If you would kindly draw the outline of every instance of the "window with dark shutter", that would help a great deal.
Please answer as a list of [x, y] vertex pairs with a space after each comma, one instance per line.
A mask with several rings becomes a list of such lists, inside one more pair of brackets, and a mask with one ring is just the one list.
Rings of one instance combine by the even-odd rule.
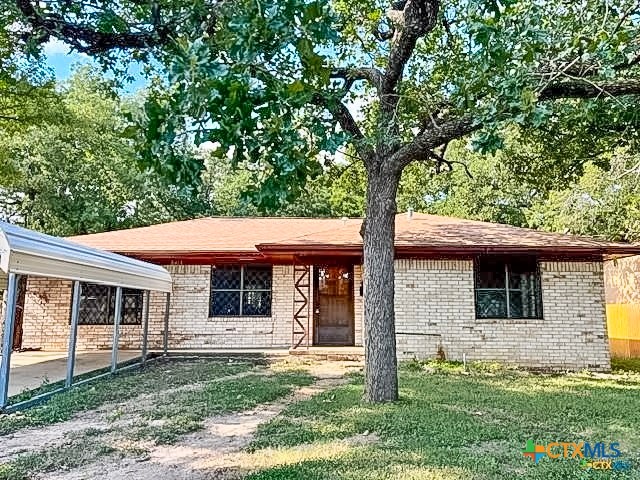
[[477, 318], [513, 318], [517, 319], [536, 318], [542, 318], [541, 285], [537, 259], [531, 256], [513, 257], [491, 256], [479, 256], [475, 262], [475, 292], [476, 314]]

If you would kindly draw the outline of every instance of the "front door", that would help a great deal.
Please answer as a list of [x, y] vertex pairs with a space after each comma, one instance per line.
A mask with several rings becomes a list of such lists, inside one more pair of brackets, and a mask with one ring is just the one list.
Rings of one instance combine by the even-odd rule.
[[353, 265], [331, 266], [314, 266], [314, 345], [323, 345], [348, 346], [354, 344], [354, 328], [353, 269]]

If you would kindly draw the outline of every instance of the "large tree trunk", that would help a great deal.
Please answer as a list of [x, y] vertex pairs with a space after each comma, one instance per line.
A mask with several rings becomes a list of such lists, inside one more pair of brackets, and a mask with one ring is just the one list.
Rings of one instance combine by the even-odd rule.
[[365, 302], [364, 306], [365, 354], [365, 400], [371, 402], [396, 401], [398, 397], [394, 302], [394, 249], [396, 197], [400, 175], [391, 175], [382, 168], [370, 168], [368, 172], [368, 182], [366, 202], [366, 218], [364, 228]]

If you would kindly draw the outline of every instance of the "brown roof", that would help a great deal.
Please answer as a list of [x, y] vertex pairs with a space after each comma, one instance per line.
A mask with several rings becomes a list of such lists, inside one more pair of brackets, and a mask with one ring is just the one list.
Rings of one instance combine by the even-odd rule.
[[266, 217], [207, 217], [191, 220], [174, 222], [138, 228], [70, 237], [73, 241], [98, 248], [122, 253], [161, 252], [234, 252], [257, 253], [256, 245], [262, 243], [275, 243], [302, 235], [321, 235], [327, 231], [333, 231], [350, 223], [360, 225], [361, 219], [341, 219]]
[[[235, 218], [226, 217], [210, 217], [125, 230], [71, 237], [75, 242], [124, 254], [169, 255], [214, 253], [227, 254], [256, 254], [272, 252], [321, 251], [336, 249], [361, 250], [362, 242], [360, 235], [361, 219], [326, 219], [267, 217]], [[396, 248], [400, 251], [465, 253], [489, 251], [531, 251], [582, 254], [640, 254], [640, 246], [600, 241], [591, 238], [551, 233], [499, 224], [416, 213], [410, 217], [406, 214], [396, 215]]]

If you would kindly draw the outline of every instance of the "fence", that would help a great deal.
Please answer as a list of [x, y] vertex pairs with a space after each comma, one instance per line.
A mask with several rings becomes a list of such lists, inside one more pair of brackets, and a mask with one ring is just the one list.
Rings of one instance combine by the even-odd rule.
[[605, 262], [605, 280], [607, 325], [612, 357], [631, 358], [640, 358], [640, 256], [634, 256]]
[[611, 352], [612, 357], [633, 358], [640, 358], [640, 305], [634, 304], [607, 304], [606, 308], [607, 316], [607, 323]]

